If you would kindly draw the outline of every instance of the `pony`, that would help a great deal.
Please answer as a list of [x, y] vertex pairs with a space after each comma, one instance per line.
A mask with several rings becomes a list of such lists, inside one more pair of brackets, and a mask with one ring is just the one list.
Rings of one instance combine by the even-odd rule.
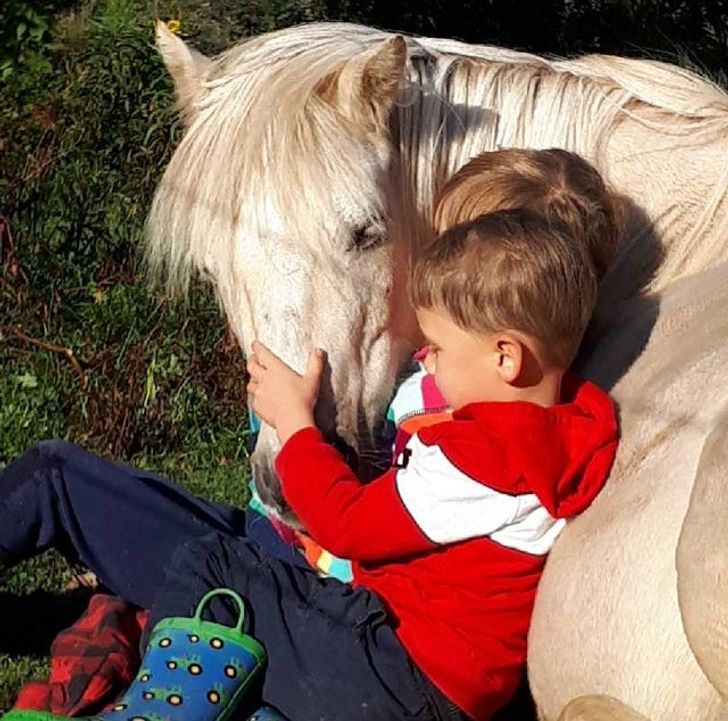
[[[610, 389], [620, 408], [623, 439], [608, 485], [589, 510], [567, 526], [551, 553], [538, 594], [529, 641], [529, 681], [541, 721], [675, 721], [728, 719], [728, 611], [727, 494], [724, 481], [728, 464], [728, 212], [728, 96], [719, 86], [686, 70], [659, 62], [596, 55], [564, 60], [447, 40], [402, 36], [350, 24], [311, 24], [248, 39], [212, 59], [200, 55], [158, 22], [157, 45], [173, 80], [185, 131], [157, 189], [148, 218], [150, 266], [165, 275], [171, 289], [185, 290], [194, 271], [210, 279], [243, 350], [257, 336], [299, 371], [314, 345], [327, 349], [331, 366], [316, 414], [321, 427], [366, 455], [401, 365], [421, 340], [406, 294], [407, 265], [430, 236], [433, 197], [447, 177], [475, 154], [500, 147], [562, 147], [585, 156], [628, 201], [626, 238], [609, 275], [579, 363], [579, 372]], [[272, 512], [294, 525], [272, 468], [275, 434], [263, 426], [252, 461], [259, 496]]]

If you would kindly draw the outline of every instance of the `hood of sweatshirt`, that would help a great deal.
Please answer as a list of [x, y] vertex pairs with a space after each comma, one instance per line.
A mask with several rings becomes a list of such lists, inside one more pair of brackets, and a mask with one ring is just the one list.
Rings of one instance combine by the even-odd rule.
[[[616, 452], [618, 440], [617, 411], [611, 398], [594, 384], [570, 374], [563, 381], [561, 403], [546, 408], [529, 402], [489, 402], [469, 404], [454, 412], [453, 419], [457, 421], [476, 421], [477, 428], [488, 438], [483, 438], [485, 448], [493, 449], [494, 442], [500, 447], [498, 467], [493, 485], [505, 493], [535, 493], [551, 515], [556, 518], [567, 518], [583, 511], [593, 500], [607, 480]], [[478, 461], [468, 452], [461, 458], [451, 458], [463, 471], [468, 472], [468, 466]]]

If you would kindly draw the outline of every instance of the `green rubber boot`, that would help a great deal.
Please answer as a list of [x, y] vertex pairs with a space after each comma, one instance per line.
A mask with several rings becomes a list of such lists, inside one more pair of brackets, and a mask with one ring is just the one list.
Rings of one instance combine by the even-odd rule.
[[[150, 638], [138, 675], [122, 699], [108, 711], [86, 718], [92, 721], [217, 721], [226, 721], [238, 706], [247, 689], [264, 666], [266, 655], [261, 644], [242, 630], [245, 610], [244, 603], [238, 594], [228, 589], [216, 589], [203, 596], [192, 618], [178, 617], [164, 619], [157, 624]], [[202, 612], [212, 598], [226, 596], [235, 601], [239, 611], [237, 624], [231, 627], [203, 620]], [[12, 710], [3, 717], [3, 721], [58, 721], [64, 717], [38, 711]]]

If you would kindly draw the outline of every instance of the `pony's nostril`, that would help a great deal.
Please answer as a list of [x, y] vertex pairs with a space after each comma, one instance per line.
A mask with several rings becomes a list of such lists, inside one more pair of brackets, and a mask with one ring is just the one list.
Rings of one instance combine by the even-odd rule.
[[283, 497], [280, 481], [271, 463], [266, 458], [258, 459], [253, 458], [251, 462], [251, 467], [254, 483], [259, 499], [270, 513], [292, 528], [300, 528], [301, 524], [293, 513]]

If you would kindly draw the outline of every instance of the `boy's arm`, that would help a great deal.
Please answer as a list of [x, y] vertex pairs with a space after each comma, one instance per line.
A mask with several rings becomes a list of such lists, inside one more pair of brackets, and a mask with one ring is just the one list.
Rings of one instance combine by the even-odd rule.
[[361, 483], [338, 452], [326, 442], [317, 428], [306, 428], [297, 433], [286, 443], [276, 459], [276, 469], [281, 479], [284, 496], [313, 540], [335, 556], [358, 561], [369, 561], [410, 555], [432, 547], [432, 543], [407, 516], [401, 503], [397, 502], [395, 486], [396, 469], [391, 469], [383, 475], [367, 484]]
[[276, 460], [276, 468], [281, 478], [284, 496], [313, 539], [336, 556], [364, 562], [398, 558], [432, 549], [438, 545], [490, 534], [505, 525], [517, 515], [519, 497], [501, 493], [468, 476], [451, 464], [437, 444], [426, 445], [417, 435], [408, 443], [409, 463], [405, 468], [394, 468], [368, 484], [362, 484], [351, 471], [339, 453], [325, 441], [317, 428], [304, 428], [289, 439]]

